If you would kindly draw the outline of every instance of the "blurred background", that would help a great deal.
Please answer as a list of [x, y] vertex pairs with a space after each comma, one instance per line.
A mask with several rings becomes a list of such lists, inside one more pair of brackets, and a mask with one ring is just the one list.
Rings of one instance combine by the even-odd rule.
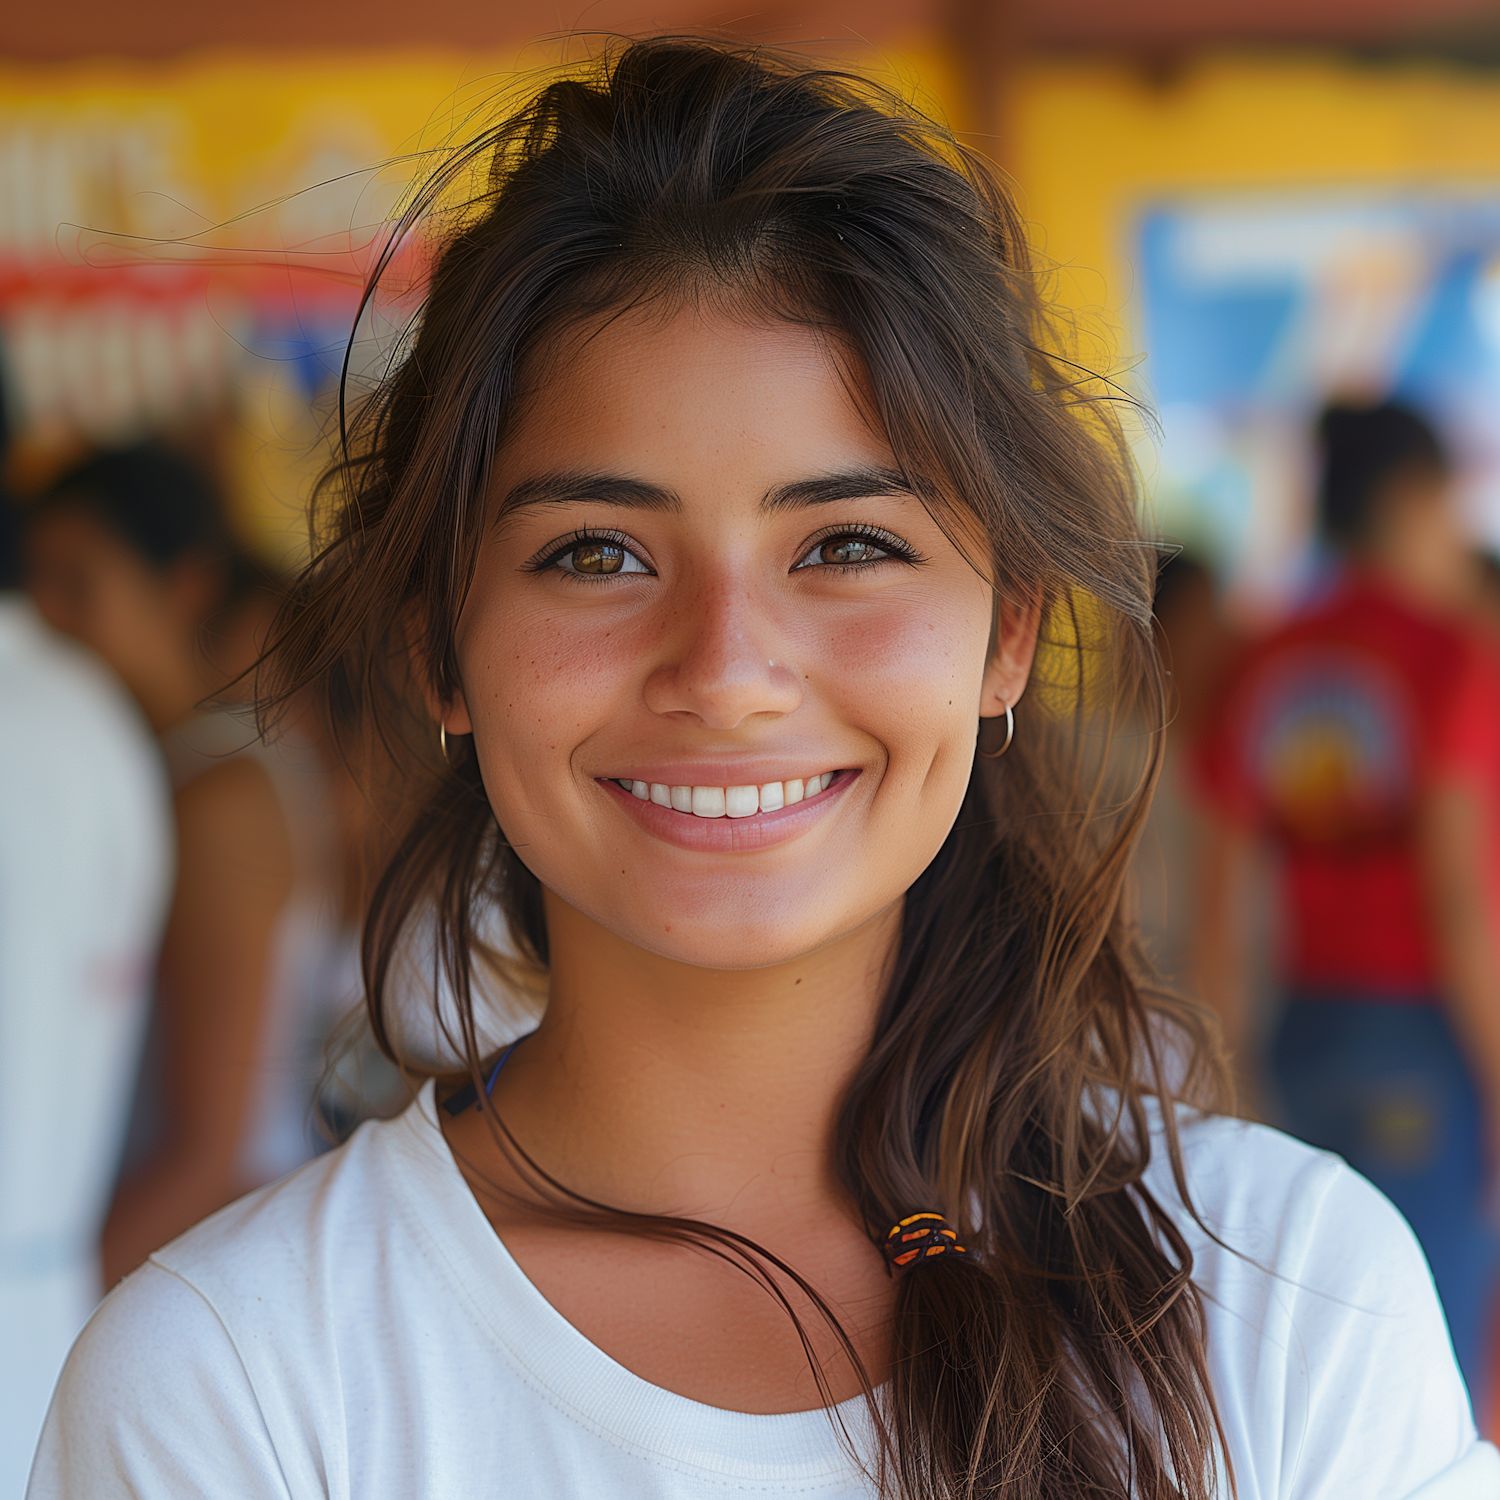
[[[124, 11], [87, 0], [63, 8], [11, 6], [0, 26], [0, 308], [15, 438], [7, 477], [21, 494], [37, 491], [85, 445], [168, 430], [211, 463], [246, 541], [273, 561], [297, 556], [299, 506], [321, 406], [337, 372], [375, 225], [401, 189], [399, 158], [437, 144], [497, 87], [585, 46], [536, 40], [572, 26], [594, 32], [708, 24], [852, 58], [914, 94], [1007, 168], [1046, 257], [1062, 269], [1059, 299], [1101, 316], [1160, 412], [1165, 435], [1153, 469], [1160, 525], [1226, 567], [1232, 610], [1282, 608], [1308, 543], [1306, 416], [1328, 390], [1392, 391], [1441, 404], [1480, 531], [1500, 539], [1500, 440], [1482, 417], [1500, 381], [1500, 86], [1500, 11], [1472, 0], [1146, 2], [1123, 11], [1100, 0], [810, 0], [742, 13], [682, 1], [653, 9], [607, 0], [581, 10], [443, 0], [428, 6], [297, 7], [287, 0], [223, 10], [164, 3]], [[163, 238], [212, 243], [216, 254], [162, 254]]]
[[[100, 1223], [107, 1281], [199, 1215], [321, 1146], [303, 1125], [314, 1091], [344, 1124], [393, 1106], [401, 1091], [370, 1062], [327, 1097], [324, 1050], [359, 988], [353, 952], [368, 811], [310, 718], [272, 756], [228, 710], [193, 710], [252, 660], [282, 582], [306, 555], [305, 512], [381, 223], [425, 158], [517, 78], [588, 51], [588, 34], [709, 26], [855, 63], [916, 99], [1007, 171], [1061, 305], [1076, 310], [1079, 343], [1157, 414], [1132, 426], [1154, 525], [1178, 559], [1165, 575], [1159, 617], [1179, 696], [1167, 777], [1141, 854], [1142, 917], [1162, 967], [1228, 1009], [1248, 1111], [1293, 1124], [1262, 1061], [1289, 986], [1276, 955], [1287, 916], [1274, 836], [1244, 851], [1227, 901], [1239, 926], [1237, 996], [1216, 1000], [1204, 913], [1193, 900], [1227, 784], [1191, 770], [1196, 742], [1223, 729], [1233, 661], [1327, 595], [1339, 548], [1319, 518], [1319, 412], [1397, 404], [1428, 423], [1465, 558], [1428, 590], [1474, 642], [1500, 630], [1500, 5], [1483, 0], [846, 0], [787, 0], [739, 12], [690, 0], [563, 7], [466, 0], [229, 6], [71, 2], [7, 6], [0, 20], [0, 370], [8, 444], [0, 477], [20, 519], [1, 591], [26, 587], [46, 621], [102, 659], [118, 698], [153, 757], [140, 795], [159, 799], [136, 928], [83, 972], [112, 974], [113, 1031], [95, 1066], [118, 1080], [72, 1158], [49, 1161], [27, 1129], [94, 1013], [61, 1009], [49, 1033], [10, 1018], [21, 1002], [0, 988], [1, 1073], [33, 1075], [0, 1098], [0, 1321], [38, 1320], [37, 1276], [66, 1280], [36, 1357], [53, 1371], [97, 1289]], [[13, 784], [27, 784], [18, 756], [58, 754], [0, 652], [0, 751]], [[411, 305], [398, 291], [362, 315], [350, 359], [355, 377], [382, 355]], [[256, 817], [276, 834], [233, 879], [214, 860], [213, 829]], [[0, 1465], [41, 1415], [17, 1363]], [[250, 975], [221, 1029], [199, 1025], [205, 996], [228, 971]], [[29, 879], [39, 857], [14, 819], [0, 825], [0, 865]], [[1490, 1347], [1487, 1293], [1463, 1304], [1464, 1339]], [[1485, 1355], [1465, 1363], [1490, 1430]], [[38, 1179], [54, 1213], [11, 1210]], [[16, 1458], [0, 1470], [0, 1500], [15, 1492]]]

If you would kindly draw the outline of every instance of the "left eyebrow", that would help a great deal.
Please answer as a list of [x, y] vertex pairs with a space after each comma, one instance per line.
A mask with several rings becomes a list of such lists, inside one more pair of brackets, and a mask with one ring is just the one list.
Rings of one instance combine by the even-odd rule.
[[847, 500], [869, 498], [879, 495], [900, 495], [918, 499], [912, 485], [897, 471], [872, 468], [860, 468], [819, 478], [798, 481], [781, 486], [767, 493], [761, 501], [761, 509], [768, 513]]

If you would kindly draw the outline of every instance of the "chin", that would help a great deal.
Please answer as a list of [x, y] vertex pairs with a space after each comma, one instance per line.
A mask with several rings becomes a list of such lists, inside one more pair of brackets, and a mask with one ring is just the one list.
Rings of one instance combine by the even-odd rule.
[[726, 971], [753, 971], [791, 963], [823, 946], [823, 942], [770, 941], [763, 930], [735, 932], [714, 931], [678, 933], [675, 928], [672, 933], [655, 935], [655, 940], [648, 942], [630, 934], [630, 940], [666, 959], [692, 967]]
[[745, 971], [764, 969], [794, 962], [825, 947], [860, 927], [872, 914], [856, 913], [841, 921], [811, 923], [806, 918], [807, 903], [791, 903], [786, 907], [764, 903], [695, 901], [681, 903], [652, 903], [648, 911], [627, 905], [594, 913], [594, 919], [629, 944], [673, 962], [708, 970]]
[[809, 931], [806, 922], [794, 922], [767, 912], [746, 921], [742, 907], [735, 920], [715, 920], [699, 914], [667, 913], [659, 908], [649, 914], [639, 914], [639, 920], [607, 921], [607, 925], [629, 943], [666, 959], [694, 967], [717, 970], [757, 970], [792, 962], [836, 939], [840, 932]]

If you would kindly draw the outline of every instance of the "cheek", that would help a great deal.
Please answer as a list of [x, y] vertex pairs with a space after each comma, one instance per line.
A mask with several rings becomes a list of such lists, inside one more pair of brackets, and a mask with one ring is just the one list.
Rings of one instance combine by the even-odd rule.
[[76, 574], [59, 578], [51, 594], [52, 608], [56, 616], [54, 623], [111, 659], [137, 633], [131, 611], [122, 607], [107, 575], [93, 571], [81, 571]]
[[895, 598], [840, 625], [822, 653], [832, 687], [850, 718], [864, 718], [876, 736], [891, 741], [890, 748], [938, 756], [955, 736], [966, 741], [960, 752], [965, 754], [973, 739], [988, 647], [989, 617], [987, 602], [970, 609], [962, 598], [942, 603]]
[[567, 756], [602, 720], [619, 711], [629, 682], [625, 633], [616, 623], [584, 628], [570, 613], [509, 607], [479, 613], [459, 637], [459, 664], [466, 702], [486, 771], [556, 764], [558, 755]]
[[112, 641], [112, 647], [123, 659], [149, 668], [154, 658], [179, 649], [183, 627], [178, 615], [165, 595], [149, 581], [128, 573], [119, 573], [101, 580], [90, 599], [90, 627], [103, 640]]

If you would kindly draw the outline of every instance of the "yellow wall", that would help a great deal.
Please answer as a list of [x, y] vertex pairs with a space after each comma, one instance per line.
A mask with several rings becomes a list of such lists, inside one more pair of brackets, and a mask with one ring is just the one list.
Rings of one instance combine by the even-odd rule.
[[1069, 267], [1074, 298], [1119, 314], [1134, 292], [1130, 239], [1135, 213], [1149, 199], [1201, 189], [1500, 182], [1500, 78], [1430, 65], [1364, 66], [1328, 57], [1220, 57], [1203, 60], [1159, 82], [1130, 66], [1105, 62], [1038, 62], [1016, 80], [1010, 162], [1025, 214], [1037, 227], [1037, 241], [1051, 259]]
[[[44, 67], [0, 62], [0, 132], [20, 121], [33, 126], [55, 124], [84, 139], [103, 126], [138, 131], [151, 141], [152, 156], [129, 164], [130, 192], [181, 192], [191, 209], [216, 222], [311, 183], [296, 174], [310, 156], [341, 145], [370, 161], [437, 146], [463, 133], [466, 122], [494, 96], [537, 77], [562, 59], [556, 48], [539, 44], [518, 53], [475, 55], [416, 50], [401, 54], [204, 54], [160, 64], [95, 62]], [[950, 84], [941, 50], [921, 43], [861, 58], [865, 70], [940, 113]], [[126, 219], [146, 209], [121, 204]]]

